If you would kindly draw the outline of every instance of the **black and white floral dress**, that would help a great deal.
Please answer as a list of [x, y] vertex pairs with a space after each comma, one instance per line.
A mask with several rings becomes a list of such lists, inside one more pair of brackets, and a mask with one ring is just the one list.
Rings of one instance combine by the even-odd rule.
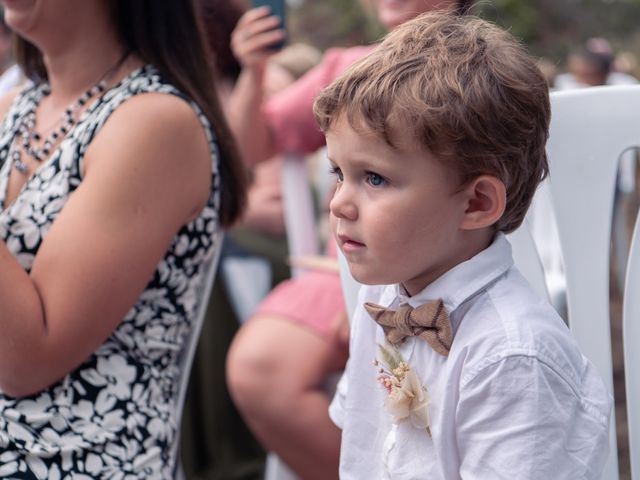
[[42, 96], [44, 85], [29, 86], [17, 97], [0, 130], [0, 237], [28, 272], [42, 240], [69, 198], [82, 181], [83, 157], [92, 140], [116, 108], [132, 96], [148, 92], [161, 92], [181, 97], [190, 103], [199, 115], [210, 142], [213, 167], [213, 188], [207, 205], [198, 217], [179, 231], [140, 298], [108, 340], [79, 367], [57, 383], [38, 394], [27, 398], [15, 399], [0, 393], [0, 478], [56, 479], [167, 479], [173, 476], [174, 464], [172, 449], [176, 436], [179, 359], [191, 328], [196, 306], [196, 290], [202, 278], [202, 266], [220, 247], [218, 154], [213, 132], [196, 105], [163, 79], [153, 66], [145, 66], [135, 71], [113, 88], [87, 110], [53, 155], [37, 171], [10, 206], [3, 205], [8, 176], [12, 166], [7, 153], [17, 129], [17, 118]]

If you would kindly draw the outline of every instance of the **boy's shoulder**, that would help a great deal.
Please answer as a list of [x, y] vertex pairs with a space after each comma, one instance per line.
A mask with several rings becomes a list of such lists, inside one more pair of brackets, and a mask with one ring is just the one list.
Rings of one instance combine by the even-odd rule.
[[582, 374], [587, 363], [569, 329], [547, 300], [539, 297], [516, 268], [512, 267], [505, 274], [475, 297], [452, 313], [451, 318], [455, 334], [450, 356], [463, 356], [465, 373], [463, 379], [470, 380], [486, 369], [496, 368], [503, 363], [517, 363], [524, 359], [532, 365], [543, 365], [553, 371], [574, 387], [579, 388]]

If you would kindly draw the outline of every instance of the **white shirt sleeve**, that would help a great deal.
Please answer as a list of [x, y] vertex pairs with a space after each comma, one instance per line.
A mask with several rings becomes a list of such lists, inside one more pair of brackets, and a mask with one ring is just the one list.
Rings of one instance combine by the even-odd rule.
[[339, 428], [343, 429], [349, 380], [352, 361], [351, 360], [351, 352], [357, 352], [358, 348], [355, 345], [358, 334], [358, 324], [362, 319], [362, 315], [366, 315], [363, 305], [366, 297], [366, 288], [359, 288], [357, 295], [357, 299], [350, 328], [349, 348], [350, 356], [346, 364], [345, 369], [337, 385], [335, 394], [329, 408], [329, 415], [331, 419]]
[[345, 370], [338, 383], [336, 389], [333, 399], [329, 406], [329, 415], [334, 424], [341, 429], [343, 428], [345, 405], [347, 390], [347, 375]]
[[[465, 480], [480, 479], [538, 480], [548, 478], [565, 478], [598, 479], [608, 454], [608, 419], [602, 414], [603, 402], [610, 402], [597, 390], [576, 390], [552, 366], [533, 356], [518, 355], [495, 360], [468, 379], [463, 380], [456, 416], [460, 462], [460, 477]], [[591, 378], [591, 372], [585, 370], [585, 377]], [[583, 386], [590, 387], [590, 382], [586, 379]], [[591, 404], [590, 392], [596, 397]]]

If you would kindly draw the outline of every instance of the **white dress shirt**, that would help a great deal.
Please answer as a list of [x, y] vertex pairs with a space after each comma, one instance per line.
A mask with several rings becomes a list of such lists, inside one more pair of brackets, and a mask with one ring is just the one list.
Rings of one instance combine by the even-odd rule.
[[[409, 298], [401, 294], [398, 285], [362, 287], [352, 327], [349, 362], [329, 410], [332, 420], [343, 429], [340, 468], [340, 479], [447, 479], [511, 480], [598, 479], [608, 454], [609, 420], [612, 400], [594, 367], [580, 352], [566, 325], [547, 302], [536, 296], [513, 264], [510, 244], [500, 233], [490, 247], [446, 273], [418, 294]], [[410, 337], [398, 348], [403, 358], [417, 374], [430, 396], [431, 436], [406, 421], [396, 424], [382, 406], [387, 394], [377, 380], [377, 369], [371, 363], [377, 356], [377, 345], [385, 342], [382, 329], [369, 316], [361, 305], [367, 301], [393, 308], [405, 302], [415, 306], [441, 297], [449, 313], [455, 335], [449, 357], [440, 356], [422, 338]]]

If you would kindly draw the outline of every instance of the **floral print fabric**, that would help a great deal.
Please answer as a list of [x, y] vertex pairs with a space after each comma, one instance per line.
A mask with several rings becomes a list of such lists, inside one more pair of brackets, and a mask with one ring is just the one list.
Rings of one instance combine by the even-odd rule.
[[196, 105], [163, 79], [154, 67], [146, 66], [137, 70], [107, 92], [85, 112], [73, 130], [27, 182], [12, 205], [4, 205], [7, 180], [12, 167], [8, 152], [17, 128], [17, 120], [32, 102], [37, 102], [42, 94], [44, 85], [30, 85], [17, 97], [0, 130], [0, 237], [28, 272], [42, 240], [69, 197], [82, 181], [82, 164], [85, 152], [94, 137], [116, 108], [132, 96], [148, 92], [160, 92], [180, 96], [191, 104], [198, 114], [209, 139], [213, 166], [213, 187], [208, 204], [197, 218], [179, 231], [142, 295], [107, 341], [80, 366], [57, 383], [38, 394], [27, 398], [15, 399], [0, 393], [0, 478], [55, 479], [120, 479], [173, 478], [174, 462], [172, 455], [176, 434], [177, 416], [176, 407], [180, 374], [179, 364], [192, 324], [197, 302], [197, 288], [202, 279], [203, 266], [220, 246], [217, 241], [220, 228], [218, 212], [220, 203], [217, 147], [209, 124]]

